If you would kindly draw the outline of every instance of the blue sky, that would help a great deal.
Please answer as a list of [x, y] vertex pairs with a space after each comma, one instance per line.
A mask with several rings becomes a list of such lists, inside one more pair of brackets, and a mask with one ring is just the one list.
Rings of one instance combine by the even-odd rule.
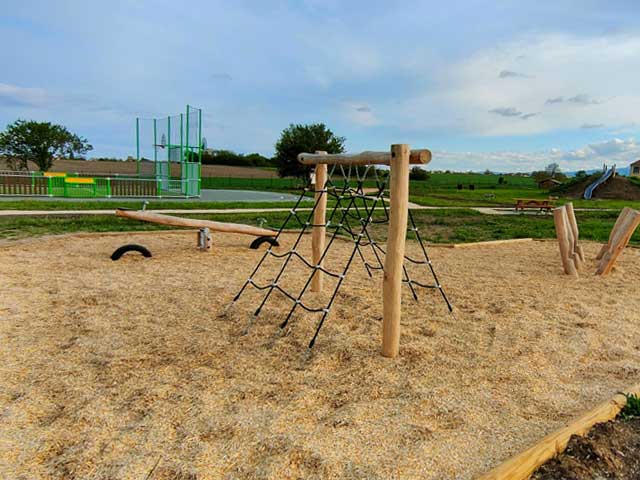
[[55, 1], [4, 0], [0, 20], [0, 126], [22, 118], [59, 122], [88, 138], [95, 148], [91, 155], [124, 157], [135, 154], [134, 118], [182, 112], [186, 103], [204, 108], [204, 132], [210, 147], [270, 155], [281, 130], [291, 123], [324, 122], [338, 134], [346, 137], [348, 151], [385, 150], [394, 142], [433, 150], [432, 169], [530, 171], [557, 160], [565, 170], [600, 167], [604, 161], [622, 166], [640, 157], [640, 4], [635, 0], [557, 0], [553, 1], [461, 0], [416, 2], [311, 0], [297, 1]]

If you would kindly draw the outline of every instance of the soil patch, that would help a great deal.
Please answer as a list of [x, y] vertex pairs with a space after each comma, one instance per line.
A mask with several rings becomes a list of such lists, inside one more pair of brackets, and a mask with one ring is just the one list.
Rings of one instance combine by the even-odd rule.
[[539, 468], [532, 476], [532, 480], [575, 480], [604, 479], [635, 480], [640, 478], [640, 418], [633, 418], [625, 420], [620, 419], [596, 425], [590, 430], [586, 436], [572, 436], [565, 451]]

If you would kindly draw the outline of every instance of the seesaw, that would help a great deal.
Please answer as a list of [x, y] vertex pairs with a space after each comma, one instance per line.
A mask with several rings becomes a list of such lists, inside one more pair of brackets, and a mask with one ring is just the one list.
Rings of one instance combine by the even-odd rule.
[[257, 238], [251, 243], [250, 248], [257, 249], [261, 244], [266, 243], [275, 246], [279, 246], [278, 242], [274, 238], [278, 232], [248, 225], [178, 217], [141, 210], [133, 210], [122, 208], [117, 208], [115, 212], [117, 216], [130, 219], [148, 222], [179, 227], [198, 228], [198, 246], [203, 250], [210, 250], [212, 243], [211, 232], [235, 233], [256, 236]]

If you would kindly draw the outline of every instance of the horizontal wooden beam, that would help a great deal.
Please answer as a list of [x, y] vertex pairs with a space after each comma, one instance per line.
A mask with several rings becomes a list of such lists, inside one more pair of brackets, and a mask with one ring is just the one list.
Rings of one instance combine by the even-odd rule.
[[258, 236], [275, 236], [277, 232], [265, 229], [242, 224], [228, 223], [197, 219], [184, 218], [155, 213], [147, 211], [116, 209], [116, 215], [120, 217], [166, 225], [194, 228], [208, 228], [213, 231], [243, 234]]
[[[392, 156], [391, 151], [383, 152], [366, 151], [355, 154], [330, 154], [300, 153], [298, 156], [298, 161], [305, 165], [327, 164], [352, 165], [390, 165]], [[428, 164], [431, 160], [431, 152], [427, 149], [421, 149], [419, 150], [411, 150], [410, 155], [410, 164], [423, 165]]]
[[[489, 472], [481, 476], [476, 480], [526, 480], [539, 467], [555, 456], [564, 451], [571, 436], [576, 435], [581, 436], [588, 432], [591, 427], [598, 423], [603, 423], [615, 418], [626, 403], [626, 397], [621, 394], [617, 394], [609, 400], [587, 412], [567, 426], [550, 434], [528, 449], [505, 462]], [[624, 392], [628, 394], [640, 394], [640, 383]]]

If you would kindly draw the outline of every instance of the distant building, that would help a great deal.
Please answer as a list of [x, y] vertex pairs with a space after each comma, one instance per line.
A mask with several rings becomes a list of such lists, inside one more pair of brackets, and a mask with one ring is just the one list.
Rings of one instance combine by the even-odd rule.
[[543, 189], [550, 189], [555, 187], [561, 184], [562, 182], [552, 178], [548, 178], [538, 182], [538, 188]]
[[630, 176], [635, 177], [640, 177], [640, 160], [638, 160], [630, 164], [629, 173]]

